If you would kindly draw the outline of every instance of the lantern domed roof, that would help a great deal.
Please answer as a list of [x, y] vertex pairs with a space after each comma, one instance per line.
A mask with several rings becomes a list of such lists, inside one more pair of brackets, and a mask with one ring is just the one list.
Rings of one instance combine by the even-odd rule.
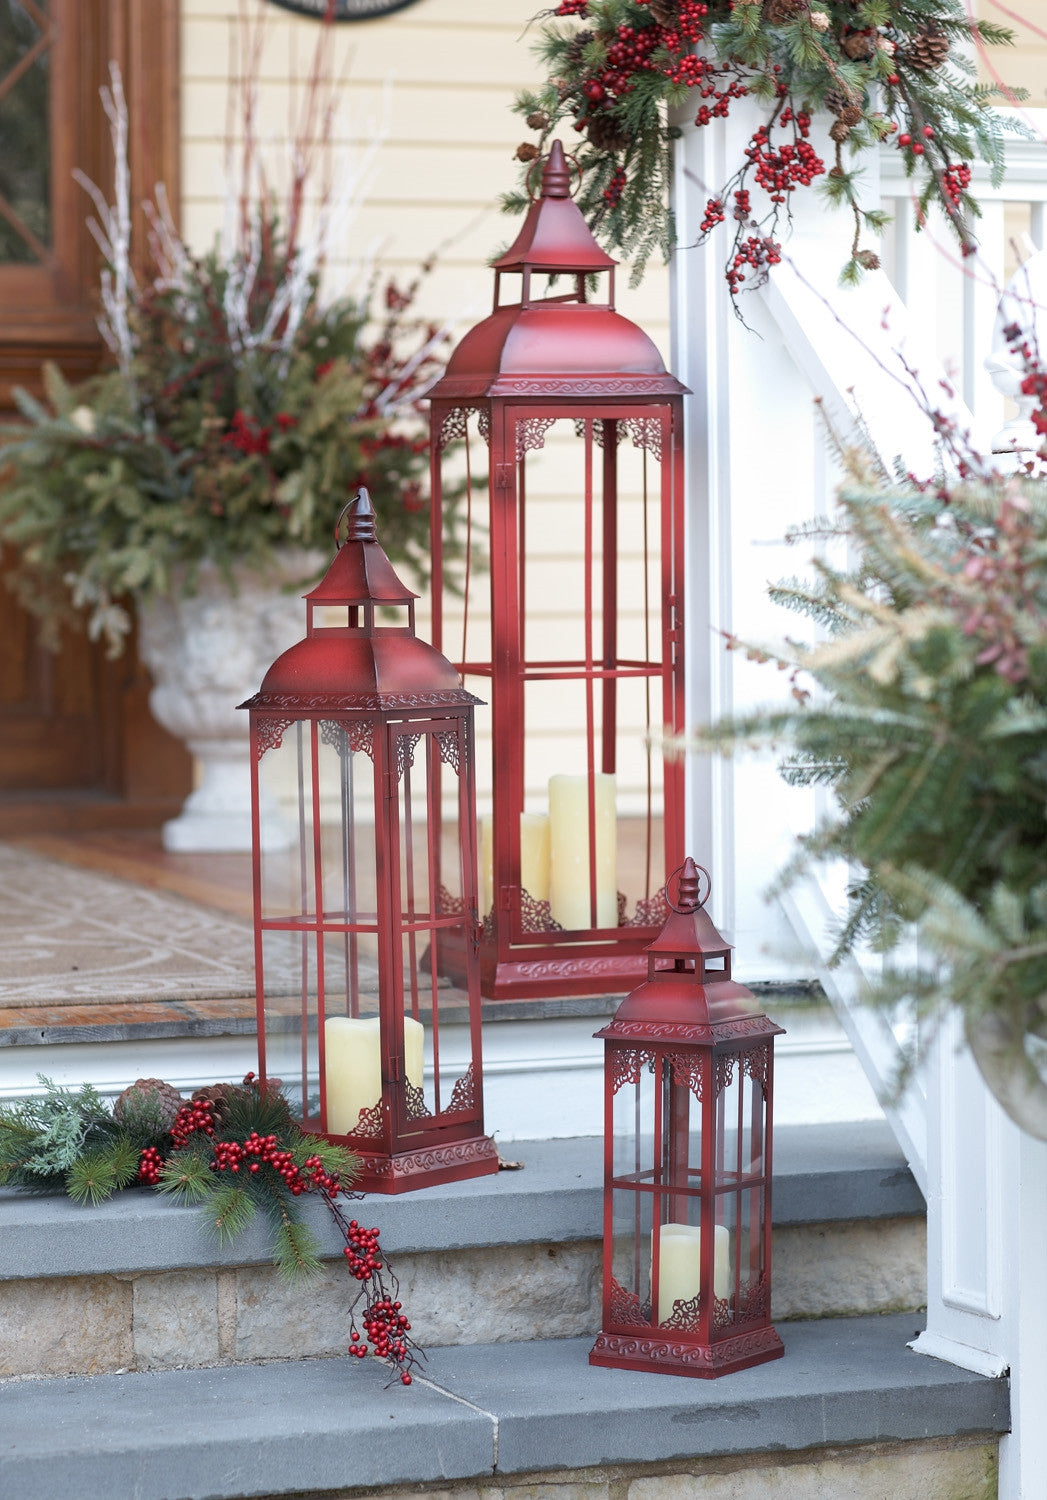
[[[457, 670], [440, 652], [414, 634], [413, 603], [417, 595], [402, 583], [377, 539], [373, 505], [367, 490], [361, 487], [353, 503], [345, 543], [340, 546], [324, 578], [305, 596], [308, 622], [306, 637], [277, 657], [265, 675], [259, 692], [241, 706], [254, 709], [308, 710], [317, 708], [381, 710], [464, 706], [481, 701], [463, 689]], [[314, 623], [314, 610], [320, 606], [342, 609], [346, 623], [327, 625]], [[397, 606], [409, 608], [407, 624], [385, 623], [382, 610]]]
[[718, 932], [704, 908], [706, 897], [700, 896], [700, 868], [689, 856], [682, 867], [678, 896], [658, 937], [646, 949], [649, 959], [648, 977], [621, 1002], [611, 1023], [596, 1035], [606, 1038], [677, 1037], [682, 1040], [715, 1040], [742, 1032], [756, 1039], [782, 1030], [763, 1016], [751, 991], [730, 977], [731, 946]]
[[[543, 169], [541, 190], [512, 246], [492, 263], [497, 277], [495, 311], [465, 334], [430, 393], [434, 398], [534, 395], [678, 395], [686, 390], [667, 370], [655, 344], [640, 327], [614, 310], [612, 297], [606, 303], [586, 301], [586, 279], [596, 273], [612, 272], [617, 262], [598, 245], [570, 193], [568, 163], [559, 141], [555, 141]], [[532, 274], [573, 277], [574, 291], [545, 297], [531, 296]], [[520, 303], [498, 305], [498, 287], [505, 272], [521, 272], [523, 281]]]

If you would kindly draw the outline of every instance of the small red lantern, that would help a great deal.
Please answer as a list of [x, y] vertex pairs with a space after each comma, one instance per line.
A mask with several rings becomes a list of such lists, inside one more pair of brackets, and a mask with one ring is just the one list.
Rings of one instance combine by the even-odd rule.
[[709, 892], [707, 873], [688, 858], [683, 864], [678, 897], [659, 937], [648, 948], [648, 978], [623, 1001], [610, 1024], [597, 1034], [605, 1040], [604, 1282], [602, 1331], [590, 1355], [591, 1364], [711, 1378], [781, 1356], [784, 1347], [770, 1321], [773, 1038], [783, 1030], [758, 1012], [751, 992], [731, 979], [731, 950], [702, 908]]
[[[598, 246], [569, 192], [571, 171], [557, 141], [544, 165], [540, 192], [511, 248], [495, 261], [494, 311], [463, 338], [431, 396], [433, 639], [490, 698], [493, 752], [489, 812], [481, 817], [484, 930], [481, 947], [481, 990], [489, 998], [598, 994], [624, 990], [644, 975], [644, 951], [665, 918], [661, 887], [682, 859], [683, 765], [657, 747], [684, 727], [683, 625], [683, 385], [667, 372], [652, 339], [614, 309], [614, 260]], [[472, 471], [471, 419], [485, 442], [489, 503], [490, 637], [481, 636], [469, 614], [469, 571], [464, 605], [442, 568], [444, 498], [463, 477]], [[501, 302], [503, 285], [520, 278], [519, 301]]]
[[[352, 507], [346, 537], [323, 580], [307, 596], [307, 636], [275, 661], [248, 707], [251, 727], [254, 897], [259, 1066], [262, 1081], [279, 1076], [297, 1108], [302, 1128], [348, 1144], [361, 1158], [359, 1187], [389, 1193], [498, 1170], [495, 1144], [483, 1134], [479, 996], [476, 955], [477, 909], [473, 704], [450, 663], [414, 634], [414, 594], [402, 584], [377, 540], [371, 497], [361, 488]], [[456, 988], [445, 979], [445, 953], [453, 948]]]

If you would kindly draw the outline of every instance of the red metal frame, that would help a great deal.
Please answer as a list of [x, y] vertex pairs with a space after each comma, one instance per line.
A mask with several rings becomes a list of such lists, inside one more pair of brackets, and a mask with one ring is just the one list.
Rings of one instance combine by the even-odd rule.
[[[770, 1320], [773, 1039], [782, 1029], [758, 1013], [753, 994], [731, 979], [731, 951], [704, 912], [698, 866], [686, 859], [671, 916], [648, 952], [648, 978], [620, 1006], [612, 1022], [596, 1034], [605, 1041], [604, 1264], [602, 1329], [590, 1356], [590, 1364], [710, 1378], [779, 1357], [784, 1347]], [[683, 1269], [666, 1230], [681, 1225], [685, 1243], [695, 1245], [695, 1255]]]
[[[452, 664], [414, 634], [414, 595], [399, 581], [375, 537], [374, 514], [366, 490], [359, 491], [347, 535], [324, 579], [307, 596], [307, 635], [269, 667], [260, 691], [245, 704], [251, 719], [253, 862], [259, 1070], [264, 1086], [275, 1067], [292, 1071], [283, 1081], [298, 1102], [302, 1128], [348, 1144], [361, 1159], [357, 1187], [391, 1193], [497, 1171], [495, 1143], [483, 1134], [475, 814], [474, 696], [464, 691]], [[263, 808], [260, 768], [265, 757], [284, 757], [299, 786], [299, 825], [287, 848], [274, 851]], [[468, 1036], [457, 1057], [448, 1057], [441, 1029], [453, 1023]], [[281, 880], [281, 903], [274, 911], [263, 878], [272, 864]], [[417, 1038], [428, 1031], [428, 1070], [421, 1072]], [[373, 1066], [374, 1090], [355, 1082], [364, 1065]], [[338, 1049], [327, 1039], [332, 1024], [340, 1028]], [[457, 840], [447, 847], [451, 807]], [[332, 626], [320, 611], [337, 611], [340, 623]], [[455, 990], [446, 988], [448, 967], [454, 968]], [[387, 622], [406, 611], [406, 625]]]
[[[459, 657], [462, 676], [490, 683], [492, 741], [493, 887], [481, 945], [481, 990], [490, 999], [616, 992], [633, 985], [646, 971], [645, 948], [660, 928], [659, 888], [682, 860], [683, 768], [679, 759], [664, 759], [658, 787], [649, 764], [645, 792], [645, 884], [634, 911], [613, 925], [597, 925], [596, 775], [617, 770], [621, 685], [638, 678], [653, 687], [650, 729], [655, 739], [684, 729], [683, 592], [683, 387], [667, 370], [649, 337], [614, 310], [614, 261], [599, 248], [569, 194], [569, 175], [560, 143], [554, 143], [541, 188], [515, 243], [495, 264], [494, 312], [465, 336], [431, 393], [431, 450], [434, 644], [446, 650], [444, 617], [451, 600], [444, 583], [442, 538], [448, 435], [462, 436], [474, 415], [488, 446], [491, 658]], [[541, 681], [578, 684], [578, 733], [587, 747], [582, 775], [589, 774], [589, 922], [562, 931], [523, 890], [519, 822], [525, 809], [526, 689]], [[542, 541], [529, 521], [528, 474], [552, 422], [573, 423], [584, 466], [579, 496], [586, 539], [578, 599], [588, 628], [581, 658], [528, 659], [526, 636], [535, 601], [528, 596], [526, 573]], [[643, 605], [647, 631], [641, 650], [623, 650], [620, 566], [623, 441], [640, 450], [645, 533], [642, 548], [645, 581], [659, 558], [659, 577]], [[537, 276], [562, 276], [573, 290], [538, 296]], [[520, 302], [501, 304], [503, 277], [520, 274]], [[590, 300], [588, 277], [608, 275], [607, 300]], [[656, 516], [653, 538], [645, 534], [650, 491]], [[665, 853], [657, 869], [651, 852], [660, 837]]]

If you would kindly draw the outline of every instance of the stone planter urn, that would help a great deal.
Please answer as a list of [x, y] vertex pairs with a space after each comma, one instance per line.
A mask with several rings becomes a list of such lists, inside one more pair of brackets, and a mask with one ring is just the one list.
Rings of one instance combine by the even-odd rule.
[[[139, 605], [139, 650], [154, 680], [149, 707], [159, 723], [185, 742], [195, 761], [195, 786], [178, 816], [163, 825], [163, 848], [172, 851], [250, 851], [251, 845], [249, 718], [236, 707], [256, 690], [272, 660], [304, 635], [304, 607], [300, 598], [323, 565], [319, 556], [300, 552], [282, 559], [265, 575], [246, 569], [234, 572], [234, 590], [215, 566], [204, 562], [199, 569], [197, 592], [184, 595], [174, 592]], [[280, 841], [278, 818], [262, 819], [272, 844]]]

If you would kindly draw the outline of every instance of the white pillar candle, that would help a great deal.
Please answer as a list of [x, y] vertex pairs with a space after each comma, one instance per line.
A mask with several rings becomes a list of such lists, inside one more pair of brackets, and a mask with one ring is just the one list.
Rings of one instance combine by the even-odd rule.
[[[357, 1127], [361, 1110], [370, 1110], [380, 1102], [382, 1090], [380, 1031], [379, 1017], [364, 1018], [332, 1017], [325, 1022], [325, 1059], [327, 1132], [337, 1135], [349, 1134]], [[424, 1026], [412, 1017], [404, 1017], [405, 1068], [407, 1079], [417, 1089], [422, 1090], [424, 1079]]]
[[416, 1089], [422, 1090], [424, 1081], [424, 1028], [422, 1023], [409, 1016], [405, 1016], [404, 1022], [405, 1069], [408, 1082]]
[[520, 884], [536, 901], [548, 901], [550, 884], [550, 822], [548, 814], [522, 813], [520, 820]]
[[356, 1018], [337, 1016], [325, 1020], [326, 1130], [333, 1135], [346, 1135], [356, 1128], [361, 1110], [372, 1109], [381, 1099], [380, 1021], [378, 1017]]
[[[547, 814], [522, 813], [520, 817], [520, 884], [535, 900], [548, 901], [550, 876], [549, 829], [549, 818]], [[485, 916], [494, 905], [494, 827], [492, 814], [483, 814], [479, 821], [480, 849], [480, 916]]]
[[[700, 1264], [701, 1232], [699, 1226], [679, 1223], [666, 1223], [660, 1229], [658, 1260], [658, 1324], [665, 1323], [671, 1318], [675, 1301], [690, 1302], [700, 1293]], [[718, 1224], [714, 1226], [714, 1265], [713, 1284], [715, 1297], [724, 1301], [730, 1294], [731, 1286], [730, 1261], [730, 1234], [726, 1226]]]
[[[558, 774], [549, 779], [550, 867], [550, 899], [552, 918], [569, 931], [593, 927], [590, 893], [589, 777]], [[594, 774], [595, 813], [596, 927], [611, 928], [618, 926], [615, 776], [609, 773]]]

